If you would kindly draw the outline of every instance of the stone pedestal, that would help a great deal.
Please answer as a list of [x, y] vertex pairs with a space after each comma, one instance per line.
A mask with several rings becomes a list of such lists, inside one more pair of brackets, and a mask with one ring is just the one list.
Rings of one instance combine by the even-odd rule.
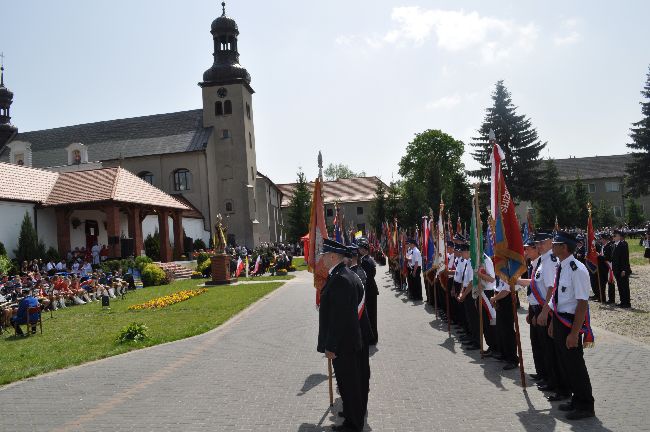
[[231, 278], [230, 270], [230, 266], [231, 256], [224, 254], [219, 254], [211, 256], [211, 272], [212, 280], [206, 283], [206, 285], [223, 285], [232, 283], [238, 280], [235, 278]]

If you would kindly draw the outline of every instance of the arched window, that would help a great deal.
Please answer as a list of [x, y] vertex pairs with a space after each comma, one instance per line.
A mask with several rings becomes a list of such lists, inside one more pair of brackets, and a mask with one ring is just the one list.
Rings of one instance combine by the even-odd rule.
[[251, 119], [251, 110], [250, 106], [247, 101], [246, 105], [246, 109], [247, 117], [249, 119]]
[[248, 135], [249, 143], [249, 148], [252, 149], [252, 135], [249, 131], [249, 137]]
[[222, 116], [223, 114], [223, 106], [221, 101], [217, 101], [215, 104], [215, 116]]
[[153, 184], [153, 179], [154, 177], [152, 173], [148, 171], [143, 171], [138, 174], [138, 177], [147, 182], [150, 184]]
[[73, 150], [72, 157], [72, 163], [75, 164], [81, 164], [81, 151], [79, 150]]
[[224, 103], [224, 114], [227, 115], [232, 114], [232, 104], [230, 100], [226, 100]]
[[181, 168], [174, 171], [174, 191], [183, 191], [191, 189], [191, 175], [188, 169]]
[[233, 208], [233, 204], [232, 201], [229, 200], [225, 202], [225, 211], [229, 213], [230, 213], [234, 212]]

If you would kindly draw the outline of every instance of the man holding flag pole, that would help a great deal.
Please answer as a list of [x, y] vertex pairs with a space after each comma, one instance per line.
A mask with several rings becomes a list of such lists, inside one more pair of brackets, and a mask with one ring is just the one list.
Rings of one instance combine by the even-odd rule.
[[[504, 157], [504, 153], [496, 142], [494, 131], [490, 130], [489, 138], [492, 148], [491, 160], [492, 164], [491, 175], [491, 214], [495, 222], [495, 253], [494, 262], [496, 274], [510, 287], [510, 299], [502, 298], [497, 317], [497, 323], [500, 316], [505, 316], [508, 321], [513, 320], [515, 328], [515, 338], [518, 357], [505, 359], [509, 361], [518, 360], [522, 387], [526, 388], [526, 380], [524, 370], [516, 303], [515, 284], [518, 279], [526, 270], [526, 265], [524, 257], [523, 242], [513, 200], [505, 183], [501, 168], [501, 162]], [[510, 322], [499, 330], [511, 332]], [[501, 310], [508, 307], [512, 308], [512, 313]], [[505, 369], [511, 369], [513, 364], [506, 364]], [[501, 293], [494, 297], [500, 297]]]

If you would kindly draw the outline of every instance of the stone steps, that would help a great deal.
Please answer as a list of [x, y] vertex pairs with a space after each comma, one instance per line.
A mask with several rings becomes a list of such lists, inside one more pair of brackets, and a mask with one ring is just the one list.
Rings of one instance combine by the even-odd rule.
[[153, 262], [158, 266], [165, 271], [171, 271], [175, 279], [188, 279], [192, 277], [193, 270], [187, 267], [171, 262], [166, 263], [158, 262]]

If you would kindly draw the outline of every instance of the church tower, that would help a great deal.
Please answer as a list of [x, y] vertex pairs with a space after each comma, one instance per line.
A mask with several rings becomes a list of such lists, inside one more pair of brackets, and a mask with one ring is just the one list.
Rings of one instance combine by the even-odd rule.
[[214, 43], [213, 64], [203, 75], [203, 81], [198, 84], [202, 87], [203, 109], [203, 126], [214, 127], [206, 151], [210, 204], [210, 216], [212, 228], [217, 214], [221, 214], [228, 228], [229, 242], [235, 241], [239, 245], [254, 247], [258, 228], [256, 195], [255, 188], [257, 173], [253, 119], [251, 78], [247, 70], [239, 64], [238, 39], [239, 31], [236, 22], [226, 15], [225, 3], [222, 3], [222, 15], [212, 22], [211, 31]]
[[0, 63], [0, 148], [10, 140], [17, 132], [17, 128], [11, 124], [10, 109], [13, 99], [13, 92], [6, 88], [4, 84], [4, 67], [3, 63]]

